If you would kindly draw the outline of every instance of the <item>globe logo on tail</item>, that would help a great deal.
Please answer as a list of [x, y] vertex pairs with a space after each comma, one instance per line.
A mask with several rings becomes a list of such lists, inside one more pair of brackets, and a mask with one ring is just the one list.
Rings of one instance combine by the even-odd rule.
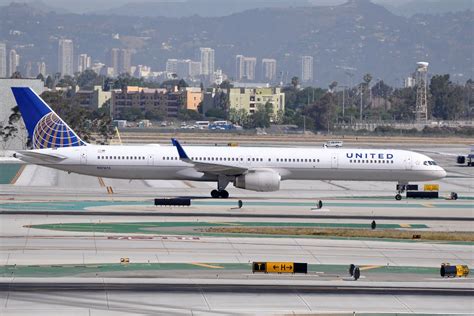
[[36, 125], [33, 134], [33, 149], [54, 148], [80, 146], [85, 145], [81, 139], [53, 112], [49, 112], [40, 119]]

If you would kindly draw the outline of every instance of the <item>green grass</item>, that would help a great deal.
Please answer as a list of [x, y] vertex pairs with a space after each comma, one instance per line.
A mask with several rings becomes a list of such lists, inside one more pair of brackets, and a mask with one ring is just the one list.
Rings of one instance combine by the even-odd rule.
[[16, 175], [20, 169], [22, 165], [20, 164], [8, 163], [2, 164], [4, 163], [0, 164], [0, 184], [10, 184], [13, 179]]
[[[155, 272], [171, 270], [191, 271], [196, 270], [210, 270], [218, 272], [224, 270], [239, 270], [251, 272], [251, 263], [204, 263], [213, 266], [222, 267], [218, 269], [187, 263], [131, 263], [125, 264], [115, 263], [93, 264], [79, 264], [35, 265], [8, 265], [0, 266], [0, 275], [3, 277], [59, 277], [74, 276], [95, 277], [96, 274], [113, 273], [122, 273], [142, 271], [145, 273], [155, 271]], [[403, 274], [408, 273], [432, 275], [436, 275], [440, 272], [438, 268], [424, 267], [409, 267], [382, 266], [362, 272], [365, 274], [370, 273], [392, 273]], [[330, 265], [308, 264], [308, 273], [320, 272], [343, 275], [347, 274], [348, 269], [348, 265]], [[291, 262], [291, 255], [287, 261]]]
[[[168, 233], [173, 233], [180, 234], [183, 232], [194, 233], [198, 230], [215, 227], [253, 227], [258, 230], [264, 227], [270, 228], [279, 227], [293, 227], [297, 230], [310, 227], [333, 228], [370, 229], [370, 223], [365, 224], [353, 223], [312, 223], [290, 222], [225, 222], [221, 221], [215, 222], [204, 222], [197, 221], [193, 222], [148, 222], [102, 223], [78, 223], [50, 224], [32, 225], [31, 228], [65, 231], [90, 232], [115, 233], [131, 233], [154, 234], [164, 230]], [[403, 228], [400, 224], [377, 224], [380, 229], [392, 229]], [[411, 224], [409, 228], [414, 229], [427, 228], [428, 226], [421, 224]], [[172, 229], [180, 229], [175, 231]]]

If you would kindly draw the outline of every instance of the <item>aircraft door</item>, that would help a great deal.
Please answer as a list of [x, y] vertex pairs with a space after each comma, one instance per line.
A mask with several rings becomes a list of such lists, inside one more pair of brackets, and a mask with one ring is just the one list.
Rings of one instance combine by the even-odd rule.
[[252, 158], [249, 156], [245, 156], [244, 159], [244, 164], [251, 165], [252, 161], [251, 162]]
[[80, 153], [80, 164], [85, 165], [87, 164], [87, 154], [86, 150], [82, 150]]
[[338, 153], [332, 153], [331, 158], [331, 168], [334, 169], [338, 168]]
[[153, 155], [151, 154], [149, 154], [147, 158], [147, 165], [153, 165]]
[[407, 170], [411, 170], [413, 166], [413, 163], [411, 155], [407, 155], [409, 156], [406, 156], [405, 161], [405, 169]]

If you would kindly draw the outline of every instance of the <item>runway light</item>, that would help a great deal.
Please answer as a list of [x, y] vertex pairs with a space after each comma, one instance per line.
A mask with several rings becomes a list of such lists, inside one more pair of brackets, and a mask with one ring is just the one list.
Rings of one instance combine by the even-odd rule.
[[123, 257], [125, 258], [121, 258], [120, 261], [122, 264], [128, 264], [129, 262], [129, 258], [127, 257]]

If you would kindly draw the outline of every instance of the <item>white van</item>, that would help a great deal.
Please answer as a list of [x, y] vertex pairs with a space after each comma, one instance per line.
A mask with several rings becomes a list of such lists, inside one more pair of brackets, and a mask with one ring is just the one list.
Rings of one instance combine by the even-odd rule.
[[335, 140], [332, 140], [328, 141], [322, 146], [326, 148], [328, 147], [332, 147], [339, 148], [343, 146], [343, 141]]

